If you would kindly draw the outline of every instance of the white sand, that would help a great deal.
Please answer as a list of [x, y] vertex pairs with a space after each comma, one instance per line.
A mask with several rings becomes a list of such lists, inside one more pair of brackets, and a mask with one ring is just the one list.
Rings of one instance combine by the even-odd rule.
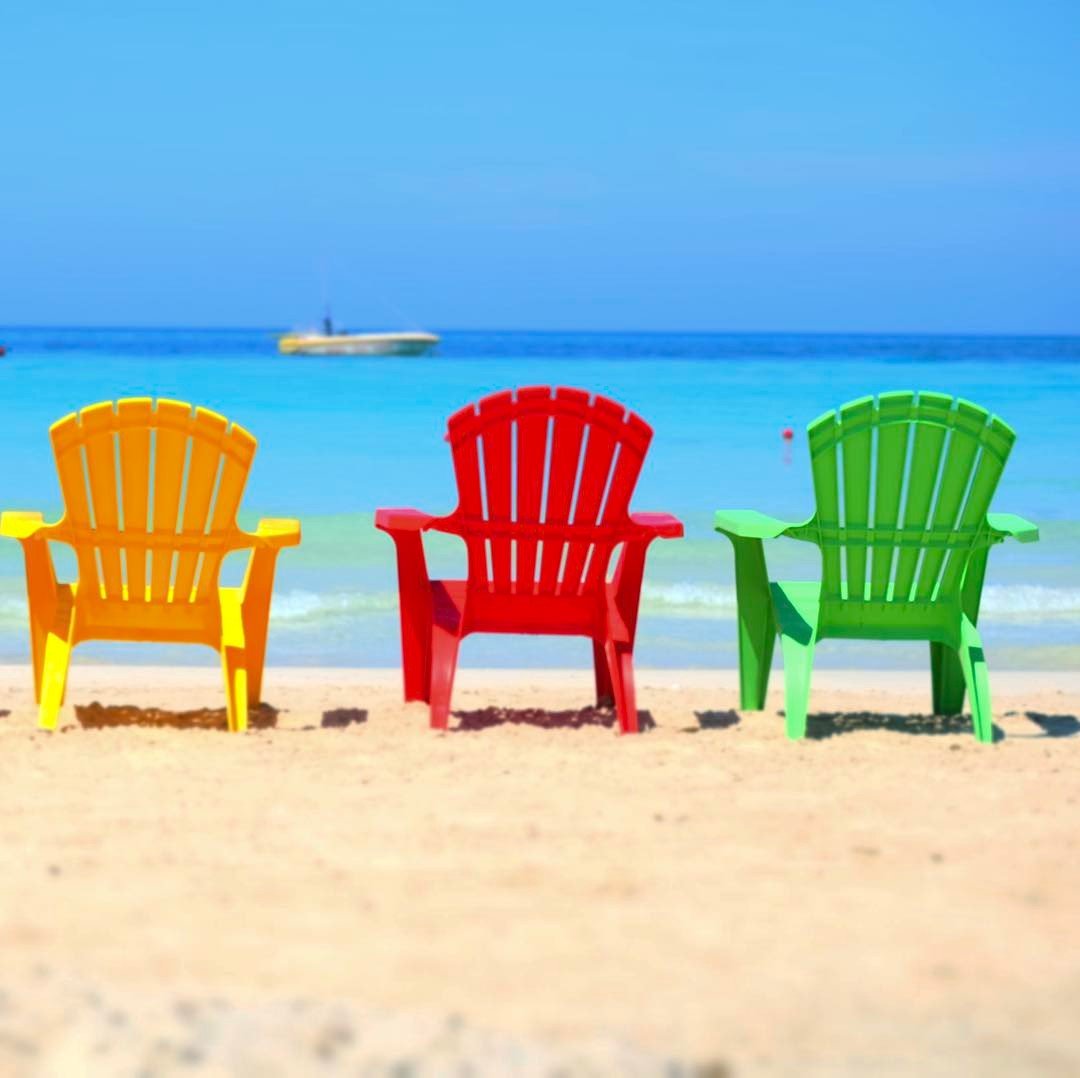
[[0, 908], [0, 1074], [387, 1074], [404, 1061], [418, 1073], [569, 1073], [661, 1073], [673, 1059], [702, 1074], [1075, 1074], [1080, 1072], [1080, 733], [1080, 674], [992, 674], [1000, 743], [977, 745], [966, 724], [928, 718], [929, 674], [820, 672], [812, 709], [842, 717], [812, 720], [810, 741], [783, 739], [779, 675], [768, 712], [737, 714], [734, 672], [640, 672], [639, 703], [656, 725], [640, 737], [616, 737], [609, 714], [587, 711], [591, 677], [583, 673], [462, 671], [455, 700], [468, 730], [430, 733], [423, 705], [402, 705], [395, 671], [275, 669], [267, 673], [266, 698], [280, 710], [275, 724], [240, 736], [178, 724], [177, 710], [218, 708], [194, 720], [225, 725], [216, 670], [75, 666], [60, 734], [36, 732], [27, 668], [0, 668]]

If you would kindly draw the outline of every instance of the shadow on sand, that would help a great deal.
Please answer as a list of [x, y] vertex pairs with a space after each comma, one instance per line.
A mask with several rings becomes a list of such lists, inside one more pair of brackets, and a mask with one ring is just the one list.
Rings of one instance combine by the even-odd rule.
[[[502, 725], [528, 725], [543, 729], [578, 729], [595, 726], [612, 728], [617, 724], [614, 709], [592, 707], [557, 711], [541, 709], [513, 709], [490, 707], [471, 711], [453, 711], [458, 720], [457, 732], [478, 732]], [[643, 732], [654, 729], [656, 724], [651, 712], [638, 710], [639, 731]]]
[[1039, 737], [1062, 738], [1076, 736], [1080, 731], [1080, 718], [1074, 715], [1051, 715], [1038, 712], [1027, 711], [1024, 716], [1035, 724], [1042, 730], [1042, 734], [1033, 736]]
[[338, 708], [325, 711], [322, 714], [320, 726], [324, 728], [344, 728], [350, 725], [358, 725], [366, 723], [368, 719], [368, 710], [359, 708]]
[[[961, 715], [903, 714], [879, 712], [846, 712], [820, 713], [807, 715], [807, 739], [820, 740], [857, 731], [882, 730], [910, 735], [925, 736], [959, 735], [972, 733], [972, 721], [970, 716]], [[993, 728], [993, 741], [1000, 741], [1005, 735], [996, 724]]]
[[[131, 705], [103, 705], [95, 701], [86, 705], [74, 705], [76, 719], [84, 729], [101, 729], [125, 726], [160, 728], [215, 730], [227, 730], [226, 708], [205, 708], [182, 711], [154, 708], [144, 708]], [[248, 719], [249, 729], [266, 729], [276, 727], [279, 711], [264, 701], [256, 708], [250, 709]]]
[[742, 718], [734, 708], [722, 711], [717, 710], [695, 711], [694, 715], [698, 723], [698, 727], [686, 727], [683, 732], [690, 733], [696, 733], [708, 729], [725, 729], [738, 725]]

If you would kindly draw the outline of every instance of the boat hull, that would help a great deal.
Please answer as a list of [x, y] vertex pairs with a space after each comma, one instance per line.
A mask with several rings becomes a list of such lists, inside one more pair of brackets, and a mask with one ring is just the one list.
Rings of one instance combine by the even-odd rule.
[[424, 333], [388, 333], [384, 334], [343, 334], [327, 335], [305, 334], [288, 334], [279, 338], [279, 350], [282, 354], [313, 355], [323, 356], [334, 355], [374, 356], [379, 355], [402, 356], [421, 355], [431, 350], [440, 341], [436, 335]]

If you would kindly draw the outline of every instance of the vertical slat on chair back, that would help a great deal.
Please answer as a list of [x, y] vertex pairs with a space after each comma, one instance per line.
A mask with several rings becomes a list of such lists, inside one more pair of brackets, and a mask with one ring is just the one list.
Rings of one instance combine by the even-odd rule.
[[[907, 458], [909, 434], [912, 425], [908, 422], [913, 398], [912, 393], [895, 392], [881, 394], [877, 404], [874, 524], [875, 530], [894, 531], [898, 524]], [[871, 576], [871, 600], [884, 602], [889, 595], [895, 547], [891, 544], [873, 546]]]
[[95, 404], [52, 425], [51, 434], [65, 507], [65, 518], [77, 555], [81, 588], [103, 600], [138, 602], [190, 602], [204, 600], [214, 591], [256, 445], [252, 435], [213, 412], [176, 401], [142, 398]]
[[651, 437], [651, 429], [638, 417], [611, 400], [570, 388], [529, 387], [495, 394], [456, 413], [449, 421], [448, 438], [451, 443], [460, 502], [454, 518], [467, 545], [470, 585], [497, 593], [540, 595], [582, 595], [603, 582], [615, 543], [611, 529], [626, 523], [630, 499]]
[[823, 598], [883, 602], [927, 602], [958, 594], [970, 552], [984, 539], [985, 517], [1015, 435], [1001, 420], [969, 402], [934, 393], [895, 392], [859, 399], [819, 418], [808, 429], [817, 508], [816, 521], [823, 558]]
[[831, 534], [839, 529], [841, 520], [840, 499], [838, 476], [838, 440], [836, 436], [836, 413], [830, 412], [808, 426], [808, 438], [816, 503], [816, 514], [820, 535], [820, 546], [822, 557], [822, 598], [841, 598], [841, 570], [840, 543], [831, 540]]

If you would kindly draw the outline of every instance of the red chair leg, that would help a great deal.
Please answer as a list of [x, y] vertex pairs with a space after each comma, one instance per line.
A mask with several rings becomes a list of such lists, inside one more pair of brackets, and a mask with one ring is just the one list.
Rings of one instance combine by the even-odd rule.
[[[430, 702], [431, 660], [431, 628], [425, 625], [426, 640], [422, 642], [417, 638], [408, 639], [403, 632], [403, 643], [402, 664], [404, 684], [404, 697], [406, 701]], [[427, 619], [430, 624], [430, 614]]]
[[596, 703], [598, 707], [610, 707], [614, 705], [614, 690], [603, 641], [594, 640], [592, 644], [593, 648], [596, 695]]
[[431, 643], [430, 702], [430, 724], [433, 729], [447, 729], [448, 725], [453, 684], [460, 642], [460, 637], [457, 632], [436, 623], [432, 626]]
[[610, 641], [605, 646], [606, 655], [614, 689], [615, 706], [621, 734], [639, 733], [636, 704], [633, 665], [632, 648], [629, 644]]

